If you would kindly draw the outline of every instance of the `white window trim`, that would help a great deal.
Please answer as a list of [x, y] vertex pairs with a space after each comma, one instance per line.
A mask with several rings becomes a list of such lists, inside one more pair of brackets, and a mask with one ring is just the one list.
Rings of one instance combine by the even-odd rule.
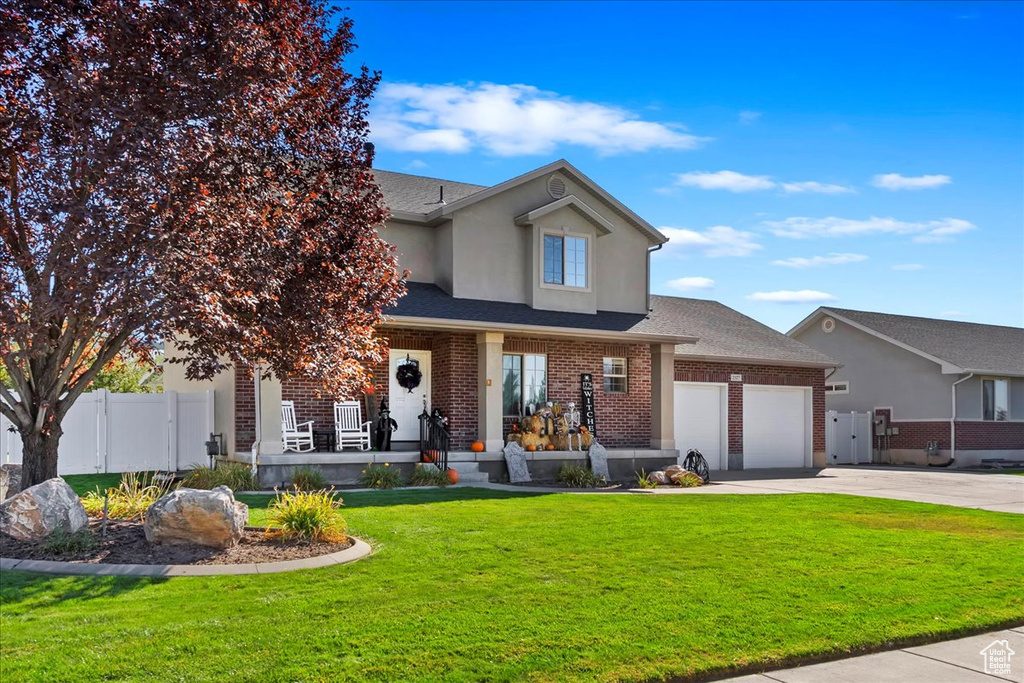
[[[604, 393], [623, 395], [629, 393], [629, 369], [628, 358], [617, 356], [602, 357], [602, 387]], [[623, 373], [619, 374], [615, 373], [604, 373], [604, 360], [621, 360], [623, 367]], [[620, 377], [624, 380], [625, 386], [623, 391], [610, 390], [606, 388], [603, 379], [609, 377], [613, 378]]]
[[[503, 351], [501, 356], [518, 356], [521, 360], [526, 356], [536, 356], [544, 358], [545, 388], [545, 401], [548, 401], [549, 375], [548, 353], [531, 353], [525, 352]], [[503, 414], [502, 419], [516, 419], [521, 417], [525, 417], [525, 407], [523, 394], [524, 390], [523, 386], [520, 386], [520, 408], [524, 411], [522, 415], [511, 415]], [[522, 362], [520, 372], [525, 376], [525, 362]], [[504, 366], [501, 375], [502, 389], [504, 381]], [[504, 407], [504, 395], [502, 398], [502, 410]]]
[[[558, 290], [574, 292], [587, 293], [592, 291], [593, 275], [593, 263], [594, 259], [592, 234], [561, 231], [549, 229], [538, 231], [539, 237], [537, 245], [538, 256], [537, 261], [537, 277], [540, 288], [545, 289]], [[586, 287], [581, 287], [561, 284], [547, 283], [544, 277], [544, 241], [546, 236], [583, 238], [586, 243], [586, 255], [587, 259], [586, 268]], [[563, 277], [564, 275], [564, 242], [563, 244]]]
[[[982, 376], [980, 384], [981, 391], [979, 396], [981, 421], [985, 423], [1002, 422], [1007, 422], [1014, 421], [1012, 418], [1012, 393], [1011, 378], [1007, 377], [993, 376]], [[984, 416], [984, 385], [985, 381], [1002, 381], [1006, 382], [1007, 388], [1006, 406], [1007, 420], [987, 419]]]
[[[825, 395], [834, 395], [849, 394], [849, 388], [850, 384], [849, 381], [843, 380], [832, 380], [825, 382]], [[837, 385], [845, 385], [845, 389], [840, 390], [833, 389]], [[830, 387], [834, 387], [831, 390]]]

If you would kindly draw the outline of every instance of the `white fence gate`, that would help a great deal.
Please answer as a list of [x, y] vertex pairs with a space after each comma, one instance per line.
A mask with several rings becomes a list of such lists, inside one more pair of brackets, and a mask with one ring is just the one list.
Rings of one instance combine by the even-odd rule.
[[870, 412], [859, 413], [855, 412], [841, 413], [834, 411], [826, 411], [826, 446], [829, 464], [870, 464], [872, 459], [872, 421]]
[[[58, 470], [61, 475], [159, 470], [164, 471], [186, 469], [194, 464], [207, 462], [205, 442], [214, 430], [214, 396], [212, 391], [201, 393], [121, 394], [98, 390], [81, 396], [72, 406], [63, 420], [63, 430], [58, 453]], [[0, 442], [3, 448], [2, 461], [6, 463], [20, 463], [22, 459], [22, 444], [18, 431], [10, 431], [11, 423], [0, 415]]]

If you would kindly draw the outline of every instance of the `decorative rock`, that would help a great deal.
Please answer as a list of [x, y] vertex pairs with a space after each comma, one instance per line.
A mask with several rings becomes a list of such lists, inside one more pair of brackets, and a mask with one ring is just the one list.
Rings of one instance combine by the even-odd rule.
[[687, 471], [683, 466], [678, 464], [665, 467], [664, 474], [671, 483], [675, 483], [679, 477], [684, 475]]
[[187, 488], [180, 488], [164, 496], [151, 505], [145, 514], [144, 530], [146, 538], [150, 543], [191, 544], [215, 547], [228, 547], [236, 545], [241, 537], [248, 518], [248, 506], [235, 500], [232, 491], [226, 486], [219, 486], [209, 491]]
[[607, 458], [607, 452], [605, 448], [595, 440], [590, 447], [588, 452], [593, 473], [599, 477], [603, 477], [606, 482], [610, 479]]
[[0, 504], [0, 531], [18, 540], [29, 541], [42, 539], [59, 529], [73, 533], [87, 526], [88, 518], [78, 496], [62, 478], [56, 477], [30, 487], [12, 496]]
[[649, 473], [647, 479], [651, 482], [658, 485], [665, 485], [671, 483], [669, 479], [664, 471], [656, 471]]
[[503, 450], [509, 474], [509, 479], [511, 483], [527, 483], [532, 481], [526, 460], [525, 452], [522, 446], [515, 442], [509, 442]]
[[22, 466], [19, 464], [5, 464], [0, 466], [0, 502], [21, 491], [21, 478]]

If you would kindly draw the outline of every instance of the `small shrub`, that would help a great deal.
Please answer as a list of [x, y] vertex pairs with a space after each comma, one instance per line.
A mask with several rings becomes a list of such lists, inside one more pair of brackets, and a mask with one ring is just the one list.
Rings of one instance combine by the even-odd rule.
[[637, 484], [637, 488], [644, 489], [652, 489], [657, 488], [657, 483], [651, 480], [645, 470], [641, 468], [641, 471], [635, 473]]
[[557, 475], [557, 480], [561, 483], [571, 488], [593, 488], [606, 485], [605, 479], [596, 475], [589, 468], [568, 464], [563, 464], [560, 468]]
[[102, 491], [98, 487], [81, 498], [82, 504], [89, 516], [103, 516], [104, 496], [107, 496], [107, 513], [109, 518], [118, 519], [142, 519], [150, 505], [176, 487], [170, 477], [156, 481], [156, 473], [132, 473], [123, 473], [118, 486]]
[[701, 486], [703, 485], [703, 481], [701, 477], [695, 473], [687, 471], [676, 480], [676, 485], [683, 488], [689, 488]]
[[425, 467], [417, 465], [409, 481], [409, 486], [433, 486], [444, 487], [450, 484], [447, 473], [435, 467]]
[[368, 465], [361, 473], [359, 481], [362, 486], [368, 488], [389, 489], [401, 485], [401, 475], [397, 468], [392, 468], [388, 462], [383, 465], [375, 464]]
[[221, 485], [226, 485], [233, 491], [259, 490], [260, 486], [257, 477], [253, 474], [249, 465], [245, 463], [229, 461], [220, 461], [213, 467], [196, 464], [182, 482], [182, 486], [192, 488], [209, 490]]
[[43, 540], [43, 545], [47, 551], [57, 554], [68, 554], [86, 551], [90, 550], [96, 546], [96, 541], [91, 531], [87, 527], [74, 532], [69, 532], [63, 529], [57, 529]]
[[328, 482], [322, 471], [318, 468], [306, 465], [302, 465], [293, 469], [291, 474], [292, 485], [295, 489], [303, 491], [318, 491], [327, 489], [329, 486]]
[[342, 499], [336, 498], [333, 490], [307, 491], [296, 490], [279, 493], [269, 507], [267, 514], [268, 535], [275, 535], [287, 540], [297, 539], [330, 542], [344, 542], [347, 538], [347, 526], [339, 510], [342, 505]]

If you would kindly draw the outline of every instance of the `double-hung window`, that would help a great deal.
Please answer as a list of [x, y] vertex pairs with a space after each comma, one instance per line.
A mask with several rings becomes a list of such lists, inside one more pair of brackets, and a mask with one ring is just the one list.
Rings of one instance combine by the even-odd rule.
[[521, 416], [535, 411], [547, 401], [546, 356], [535, 354], [504, 354], [502, 360], [503, 370], [502, 374], [503, 390], [503, 415], [508, 416]]
[[627, 393], [627, 360], [624, 358], [611, 357], [603, 359], [603, 363], [604, 393]]
[[587, 278], [588, 241], [586, 237], [580, 237], [557, 235], [544, 235], [543, 244], [543, 280], [545, 284], [558, 285], [579, 288], [584, 288], [588, 287]]
[[982, 386], [983, 420], [990, 421], [1009, 421], [1009, 381], [1005, 379], [983, 379]]

